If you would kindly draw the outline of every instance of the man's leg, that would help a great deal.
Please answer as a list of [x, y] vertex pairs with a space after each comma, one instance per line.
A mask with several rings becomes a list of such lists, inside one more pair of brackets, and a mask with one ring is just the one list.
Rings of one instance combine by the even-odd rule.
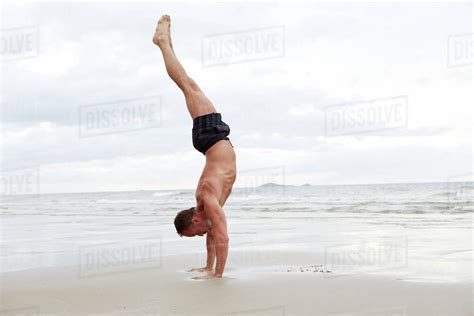
[[201, 90], [194, 80], [188, 76], [175, 54], [172, 45], [170, 31], [170, 17], [167, 15], [163, 15], [160, 19], [157, 26], [155, 34], [153, 37], [153, 42], [160, 47], [164, 60], [167, 72], [170, 77], [178, 86], [184, 94], [188, 110], [192, 118], [214, 112], [217, 112], [213, 105]]

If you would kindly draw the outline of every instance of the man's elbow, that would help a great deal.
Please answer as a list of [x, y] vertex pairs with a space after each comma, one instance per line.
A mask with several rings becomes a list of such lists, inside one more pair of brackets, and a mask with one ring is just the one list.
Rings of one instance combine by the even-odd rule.
[[221, 234], [223, 235], [215, 236], [215, 241], [216, 245], [221, 246], [227, 246], [229, 242], [229, 238], [227, 234]]

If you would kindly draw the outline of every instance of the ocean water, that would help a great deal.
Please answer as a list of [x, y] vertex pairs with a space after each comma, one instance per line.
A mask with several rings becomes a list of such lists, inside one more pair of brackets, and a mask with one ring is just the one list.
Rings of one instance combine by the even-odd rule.
[[[235, 188], [224, 208], [227, 216], [230, 242], [229, 258], [234, 250], [249, 254], [243, 263], [256, 266], [279, 266], [277, 254], [293, 252], [315, 254], [320, 258], [313, 263], [336, 276], [357, 273], [385, 274], [409, 281], [450, 282], [473, 281], [473, 182], [450, 182], [444, 183], [360, 185], [318, 186], [290, 186], [266, 185], [255, 188]], [[194, 206], [194, 190], [172, 190], [165, 191], [106, 192], [99, 193], [43, 194], [26, 196], [3, 196], [0, 205], [1, 231], [1, 272], [21, 270], [43, 267], [72, 265], [80, 267], [85, 275], [120, 272], [120, 267], [144, 268], [159, 264], [164, 256], [195, 253], [205, 261], [204, 237], [184, 238], [177, 235], [172, 221], [177, 211]]]

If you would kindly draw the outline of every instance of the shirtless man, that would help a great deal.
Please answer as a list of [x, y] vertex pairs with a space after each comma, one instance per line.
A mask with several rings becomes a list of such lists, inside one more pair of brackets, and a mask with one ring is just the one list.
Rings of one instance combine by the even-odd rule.
[[[158, 22], [153, 41], [161, 50], [164, 60], [167, 72], [170, 77], [183, 92], [188, 110], [193, 120], [192, 138], [194, 147], [205, 155], [206, 161], [205, 166], [196, 189], [196, 206], [189, 209], [178, 212], [174, 222], [177, 232], [181, 236], [192, 237], [197, 235], [202, 236], [207, 233], [206, 241], [207, 251], [207, 263], [205, 267], [192, 269], [191, 271], [208, 272], [207, 275], [199, 277], [199, 279], [221, 278], [223, 274], [228, 254], [228, 239], [226, 218], [223, 207], [232, 189], [236, 176], [236, 156], [228, 137], [230, 130], [229, 126], [221, 120], [221, 116], [193, 79], [189, 77], [175, 55], [172, 44], [170, 32], [170, 19], [169, 15], [163, 15]], [[212, 273], [216, 257], [216, 265], [214, 274]]]

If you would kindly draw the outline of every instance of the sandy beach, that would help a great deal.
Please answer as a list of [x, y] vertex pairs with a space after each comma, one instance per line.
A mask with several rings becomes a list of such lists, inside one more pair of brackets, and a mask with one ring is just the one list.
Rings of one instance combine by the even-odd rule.
[[270, 254], [274, 258], [280, 260], [280, 266], [247, 266], [243, 257], [248, 258], [249, 253], [232, 253], [234, 263], [241, 262], [238, 266], [230, 261], [226, 277], [220, 280], [197, 281], [190, 278], [198, 273], [185, 272], [199, 259], [194, 255], [171, 256], [162, 258], [161, 266], [142, 270], [133, 270], [134, 266], [129, 266], [130, 270], [117, 273], [81, 277], [78, 267], [58, 267], [6, 273], [2, 275], [2, 315], [220, 315], [472, 315], [472, 283], [433, 283], [404, 281], [393, 277], [364, 274], [345, 276], [322, 272], [318, 267], [317, 257], [301, 253], [290, 253]]
[[202, 267], [206, 261], [205, 237], [187, 238], [178, 236], [171, 222], [177, 211], [193, 204], [193, 190], [42, 195], [38, 198], [11, 200], [2, 210], [1, 270], [1, 315], [315, 315], [473, 315], [472, 230], [472, 203], [461, 200], [451, 201], [446, 198], [452, 191], [444, 184], [407, 185], [332, 187], [285, 187], [284, 191], [279, 187], [249, 192], [236, 190], [226, 210], [230, 238], [229, 255], [223, 279], [208, 281], [193, 280], [199, 273], [186, 272], [192, 268]]
[[[0, 316], [14, 316], [239, 315], [286, 316], [301, 315], [474, 316], [474, 206], [472, 74], [473, 56], [472, 1], [385, 1], [260, 1], [214, 2], [170, 1], [44, 1], [34, 0], [1, 4], [0, 64]], [[203, 274], [189, 271], [213, 264], [220, 279], [203, 280]]]

